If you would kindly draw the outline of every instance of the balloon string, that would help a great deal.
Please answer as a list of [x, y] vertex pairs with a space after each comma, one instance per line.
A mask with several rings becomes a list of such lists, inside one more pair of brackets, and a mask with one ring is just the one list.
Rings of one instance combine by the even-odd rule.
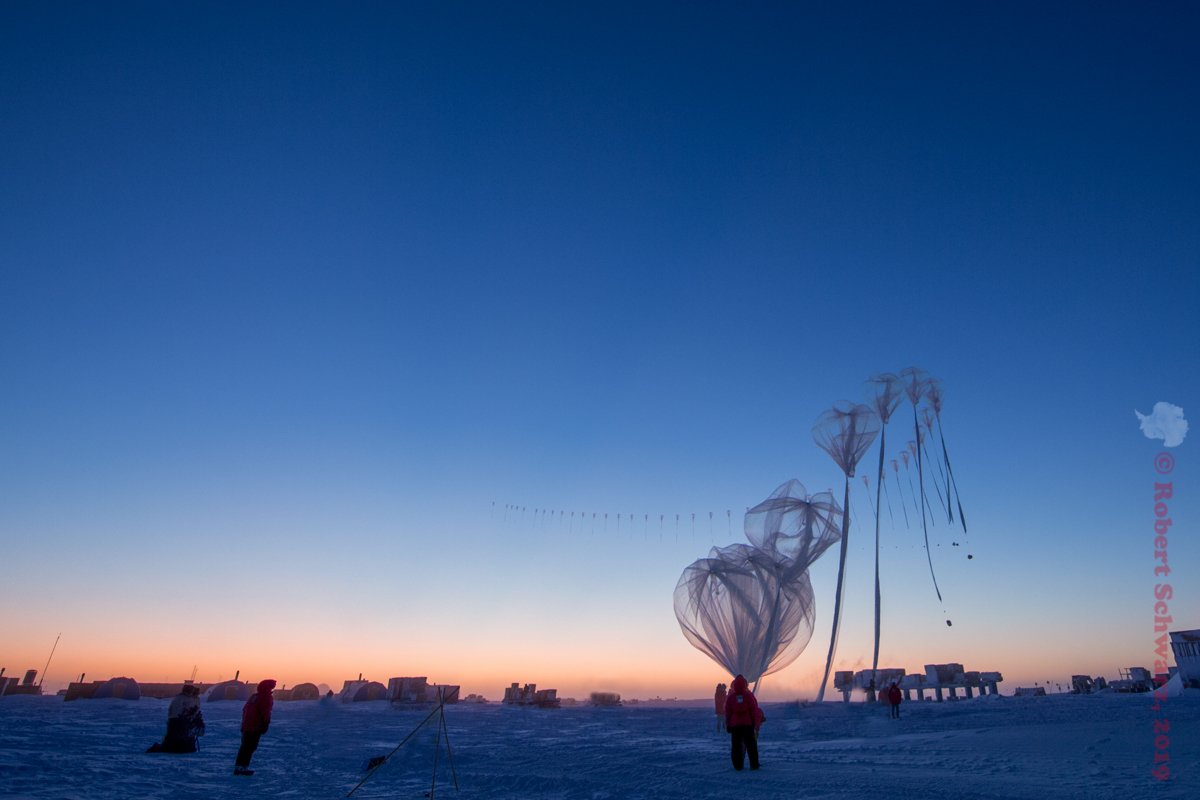
[[[918, 470], [921, 489], [921, 501], [922, 523], [928, 562], [935, 591], [940, 603], [942, 598], [937, 582], [932, 561], [928, 537], [928, 531], [926, 525], [925, 498], [923, 482], [923, 471], [921, 455], [922, 448], [918, 443], [917, 450]], [[914, 430], [916, 440], [920, 442], [919, 424], [917, 418], [916, 404], [913, 404]]]
[[[876, 509], [875, 518], [875, 603], [874, 610], [875, 614], [874, 647], [873, 652], [871, 689], [875, 688], [874, 678], [878, 665], [881, 625], [881, 597], [880, 574], [880, 515]], [[884, 467], [884, 446], [886, 434], [886, 424], [881, 426], [880, 435], [880, 445], [878, 465], [879, 484], [882, 484], [882, 479]], [[881, 486], [877, 485], [876, 501], [878, 503]]]
[[939, 415], [938, 419], [939, 435], [948, 474], [955, 493], [956, 502], [959, 514], [959, 519], [965, 533], [967, 532], [967, 528], [956, 481], [954, 477], [944, 439]]
[[817, 702], [823, 702], [825, 691], [832, 665], [838, 637], [843, 592], [844, 586], [845, 567], [848, 550], [848, 538], [850, 517], [849, 494], [849, 476], [845, 480], [841, 543], [838, 576], [835, 592], [835, 602], [831, 638], [823, 677], [817, 697]]

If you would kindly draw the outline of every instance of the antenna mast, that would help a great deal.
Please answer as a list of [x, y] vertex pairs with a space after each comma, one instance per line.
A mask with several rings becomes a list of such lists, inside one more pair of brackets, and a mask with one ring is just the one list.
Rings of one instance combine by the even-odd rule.
[[61, 638], [61, 631], [57, 637], [42, 673], [41, 677], [38, 682], [38, 687], [41, 687], [45, 677], [46, 672], [52, 659], [58, 643]]

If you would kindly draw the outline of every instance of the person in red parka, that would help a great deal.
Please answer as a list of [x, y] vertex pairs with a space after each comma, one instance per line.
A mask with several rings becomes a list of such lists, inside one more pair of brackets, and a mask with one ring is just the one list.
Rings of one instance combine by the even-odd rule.
[[273, 706], [273, 690], [277, 682], [272, 679], [265, 679], [258, 684], [256, 694], [249, 698], [243, 708], [241, 731], [242, 735], [241, 744], [236, 757], [234, 774], [248, 776], [255, 773], [248, 768], [252, 756], [258, 746], [261, 736], [266, 733], [270, 725]]
[[750, 769], [755, 770], [759, 769], [759, 756], [757, 746], [757, 730], [765, 718], [744, 676], [740, 674], [734, 678], [726, 699], [725, 712], [726, 728], [731, 736], [731, 755], [734, 768], [739, 771], [743, 769], [745, 755], [749, 755]]
[[902, 693], [896, 682], [892, 682], [887, 692], [887, 698], [891, 711], [891, 718], [898, 719], [900, 704], [902, 700]]

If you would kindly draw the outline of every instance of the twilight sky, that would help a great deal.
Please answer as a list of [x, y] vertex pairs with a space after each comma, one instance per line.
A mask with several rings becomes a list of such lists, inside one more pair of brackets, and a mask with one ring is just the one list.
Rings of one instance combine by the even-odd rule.
[[[559, 687], [563, 694], [706, 695], [723, 674], [680, 635], [670, 599], [681, 570], [713, 545], [739, 541], [741, 513], [791, 477], [818, 491], [841, 486], [841, 474], [809, 435], [816, 416], [875, 373], [919, 364], [945, 382], [944, 422], [971, 536], [930, 529], [944, 604], [933, 593], [918, 530], [884, 524], [884, 667], [953, 660], [1005, 673], [1012, 686], [1152, 662], [1154, 457], [1164, 446], [1141, 435], [1134, 414], [1165, 400], [1200, 418], [1200, 194], [1200, 11], [1188, 4], [777, 4], [185, 3], [6, 3], [0, 10], [0, 567], [0, 664], [12, 674], [43, 664], [56, 634], [64, 634], [45, 684], [126, 674], [145, 680], [274, 676], [284, 683], [423, 674], [493, 698], [512, 680]], [[1200, 628], [1199, 487], [1187, 440], [1174, 449], [1173, 627]], [[857, 492], [839, 667], [870, 666], [872, 567], [865, 494]], [[816, 564], [817, 631], [801, 659], [763, 684], [768, 700], [814, 694], [827, 646], [837, 557], [833, 550]], [[595, 530], [534, 516], [533, 508], [610, 514]]]

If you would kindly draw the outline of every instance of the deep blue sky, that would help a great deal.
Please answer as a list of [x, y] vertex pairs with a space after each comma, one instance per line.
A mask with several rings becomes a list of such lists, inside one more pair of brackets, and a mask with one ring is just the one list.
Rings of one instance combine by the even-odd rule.
[[[1140, 437], [1132, 412], [1164, 399], [1196, 413], [1200, 247], [1200, 14], [1186, 4], [864, 4], [852, 7], [596, 4], [25, 4], [0, 9], [0, 531], [10, 548], [0, 567], [0, 600], [8, 607], [37, 592], [68, 599], [10, 635], [33, 649], [83, 609], [135, 609], [155, 621], [185, 607], [161, 572], [163, 552], [295, 554], [278, 577], [228, 598], [218, 587], [240, 583], [238, 566], [213, 558], [202, 582], [212, 602], [245, 609], [323, 571], [331, 553], [414, 551], [423, 571], [444, 546], [478, 564], [452, 591], [467, 616], [508, 583], [541, 580], [511, 549], [550, 547], [541, 569], [565, 572], [613, 553], [648, 570], [596, 586], [644, 611], [648, 637], [671, 637], [670, 589], [700, 544], [649, 552], [632, 541], [562, 543], [489, 519], [491, 503], [639, 514], [739, 510], [793, 476], [817, 490], [839, 480], [808, 434], [815, 417], [873, 373], [919, 363], [946, 382], [948, 435], [982, 555], [955, 601], [1019, 584], [1045, 587], [1012, 615], [1028, 621], [1065, 595], [1080, 614], [1102, 601], [1128, 625], [1119, 642], [1139, 658], [1145, 548], [1131, 545], [1156, 444]], [[344, 605], [389, 607], [425, 590], [348, 570], [310, 600], [337, 618]], [[818, 571], [819, 625], [806, 660], [822, 654], [832, 587]], [[527, 599], [536, 610], [572, 605], [549, 586]], [[1196, 566], [1200, 548], [1181, 539], [1179, 557]], [[126, 554], [97, 570], [98, 552]], [[129, 587], [144, 580], [152, 610]], [[214, 630], [209, 649], [235, 649]], [[1196, 596], [1182, 600], [1200, 628]], [[1050, 641], [1061, 618], [1037, 630]]]

